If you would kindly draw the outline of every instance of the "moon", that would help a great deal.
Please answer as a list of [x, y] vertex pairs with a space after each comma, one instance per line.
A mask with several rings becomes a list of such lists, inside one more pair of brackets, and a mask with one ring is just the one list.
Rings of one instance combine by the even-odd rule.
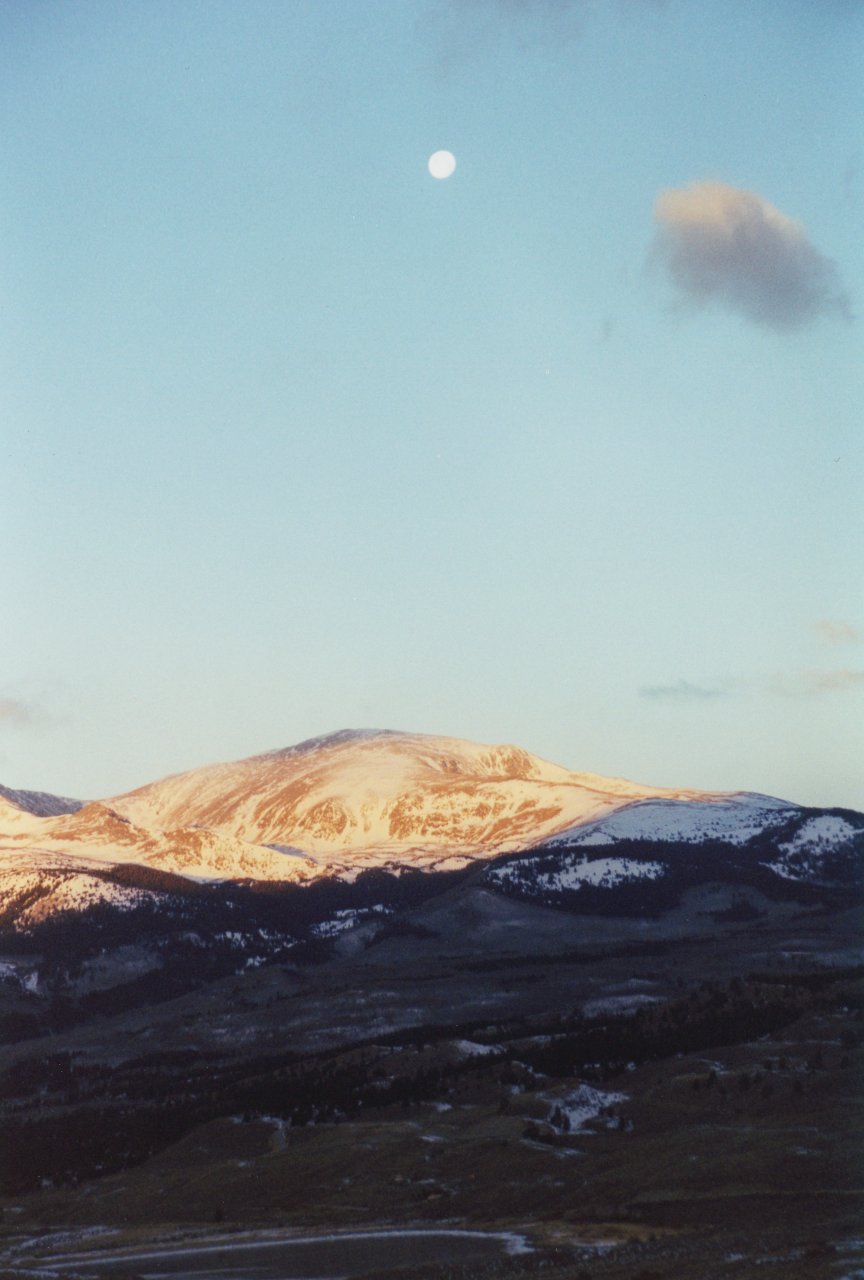
[[428, 164], [429, 173], [435, 178], [441, 180], [449, 178], [456, 168], [456, 159], [449, 150], [438, 150], [429, 157]]

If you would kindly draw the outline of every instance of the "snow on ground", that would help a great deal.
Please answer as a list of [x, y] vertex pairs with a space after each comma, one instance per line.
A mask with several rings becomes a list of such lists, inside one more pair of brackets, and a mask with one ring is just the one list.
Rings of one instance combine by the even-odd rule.
[[794, 881], [811, 878], [813, 868], [809, 863], [800, 862], [796, 864], [790, 864], [780, 859], [763, 865], [782, 878]]
[[50, 816], [74, 812], [83, 807], [85, 802], [67, 797], [58, 796], [49, 793], [25, 790], [16, 790], [0, 785], [0, 799], [21, 812], [33, 816]]
[[452, 1042], [454, 1047], [462, 1057], [480, 1057], [494, 1054], [501, 1051], [500, 1045], [488, 1045], [468, 1040], [458, 1040]]
[[[370, 730], [340, 732], [249, 759], [202, 768], [156, 782], [110, 801], [89, 803], [77, 812], [34, 817], [0, 795], [0, 831], [9, 847], [25, 848], [35, 861], [45, 850], [111, 863], [141, 863], [193, 879], [312, 880], [332, 874], [350, 881], [364, 868], [458, 870], [475, 860], [533, 847], [607, 846], [626, 838], [698, 840], [717, 838], [738, 843], [798, 812], [783, 801], [748, 793], [716, 794], [677, 788], [658, 788], [561, 768], [512, 745], [484, 745], [453, 738]], [[579, 884], [608, 883], [650, 873], [605, 871], [597, 858], [595, 882], [590, 869], [577, 876]], [[28, 793], [7, 792], [43, 812], [76, 803]]]
[[351, 929], [373, 917], [392, 914], [392, 908], [387, 907], [383, 904], [376, 904], [370, 907], [360, 908], [348, 908], [336, 910], [330, 919], [312, 926], [311, 932], [318, 937], [334, 937], [347, 930]]
[[655, 861], [641, 861], [625, 858], [604, 857], [571, 862], [553, 871], [533, 874], [534, 868], [532, 860], [522, 860], [493, 869], [489, 872], [491, 880], [520, 882], [524, 879], [526, 867], [530, 867], [532, 885], [542, 891], [580, 890], [585, 884], [607, 888], [641, 879], [656, 879], [664, 873], [663, 864]]
[[681, 800], [647, 799], [629, 804], [595, 822], [573, 827], [544, 842], [544, 847], [609, 844], [626, 839], [697, 841], [719, 839], [741, 846], [767, 827], [780, 825], [793, 815], [797, 807], [773, 798], [743, 793], [734, 797], [721, 796], [714, 800]]
[[547, 1117], [547, 1122], [560, 1131], [568, 1133], [586, 1132], [585, 1126], [590, 1121], [596, 1121], [607, 1108], [628, 1100], [629, 1095], [618, 1092], [601, 1090], [593, 1086], [582, 1083], [574, 1090], [561, 1097], [545, 1099], [553, 1104]]
[[343, 731], [246, 760], [198, 769], [157, 782], [111, 800], [110, 807], [151, 831], [197, 824], [246, 841], [295, 848], [320, 857], [325, 868], [350, 853], [353, 861], [364, 854], [379, 862], [383, 851], [396, 854], [404, 843], [426, 852], [420, 863], [444, 857], [485, 856], [524, 848], [579, 824], [579, 829], [632, 802], [660, 798], [685, 805], [715, 798], [709, 793], [673, 788], [659, 788], [562, 768], [511, 745], [484, 745], [453, 738], [383, 731]]
[[846, 844], [857, 832], [857, 828], [839, 815], [823, 814], [808, 819], [802, 824], [792, 838], [779, 846], [780, 857], [765, 865], [776, 874], [787, 880], [819, 881], [825, 873], [824, 856]]
[[[20, 865], [43, 869], [112, 867], [118, 864], [148, 866], [201, 882], [242, 878], [303, 881], [313, 878], [317, 870], [314, 861], [303, 855], [288, 857], [272, 848], [255, 845], [205, 829], [187, 828], [160, 833], [135, 827], [106, 810], [93, 816], [89, 811], [48, 819], [21, 814], [22, 828], [9, 821], [0, 837], [0, 872], [15, 866], [16, 853]], [[3, 807], [0, 803], [0, 828], [3, 828]]]
[[[53, 870], [51, 879], [46, 881], [41, 869], [28, 870], [25, 863], [11, 869], [6, 863], [0, 887], [0, 903], [23, 901], [30, 897], [34, 899], [16, 916], [15, 927], [26, 928], [59, 911], [82, 911], [97, 904], [108, 904], [122, 910], [129, 910], [145, 902], [158, 902], [162, 896], [154, 891], [119, 885], [90, 874], [84, 869], [74, 869], [74, 860], [66, 860]], [[69, 874], [56, 874], [57, 871], [69, 871]]]
[[626, 1014], [644, 1006], [663, 1002], [663, 996], [633, 993], [603, 997], [588, 1001], [582, 1005], [582, 1014], [587, 1017], [594, 1017], [606, 1014]]
[[123, 886], [101, 880], [85, 874], [76, 874], [63, 881], [52, 893], [52, 904], [54, 909], [71, 910], [82, 910], [97, 903], [107, 903], [125, 910], [145, 902], [156, 902], [161, 896], [151, 891]]
[[470, 865], [475, 859], [471, 854], [457, 854], [442, 858], [437, 858], [430, 865], [430, 869], [439, 872], [448, 871], [461, 870]]
[[540, 878], [550, 880], [549, 887], [568, 888], [578, 889], [584, 884], [603, 887], [612, 887], [625, 882], [640, 879], [655, 879], [663, 874], [663, 865], [655, 861], [640, 862], [632, 859], [604, 857], [572, 864], [558, 872]]
[[837, 815], [823, 814], [806, 820], [791, 839], [780, 846], [781, 850], [787, 854], [811, 851], [824, 851], [831, 849], [853, 837], [857, 830], [848, 820]]

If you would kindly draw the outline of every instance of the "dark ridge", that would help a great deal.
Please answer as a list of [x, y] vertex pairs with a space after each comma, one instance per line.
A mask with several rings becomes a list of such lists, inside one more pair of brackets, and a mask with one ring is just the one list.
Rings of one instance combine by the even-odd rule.
[[0, 785], [0, 796], [19, 809], [35, 816], [45, 817], [56, 816], [78, 812], [88, 802], [36, 791], [16, 790]]

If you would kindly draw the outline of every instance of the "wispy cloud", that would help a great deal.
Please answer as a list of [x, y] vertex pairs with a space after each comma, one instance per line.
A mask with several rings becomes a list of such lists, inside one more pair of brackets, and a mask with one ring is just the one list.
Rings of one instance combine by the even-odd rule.
[[710, 686], [695, 684], [683, 678], [668, 684], [641, 687], [638, 691], [640, 697], [660, 702], [675, 703], [696, 703], [735, 695], [792, 698], [817, 698], [826, 696], [848, 694], [864, 690], [864, 670], [845, 668], [835, 668], [824, 670], [807, 670], [789, 673], [768, 674], [719, 680]]
[[683, 188], [663, 190], [656, 200], [654, 214], [657, 229], [655, 252], [684, 299], [696, 305], [719, 303], [755, 322], [779, 331], [794, 330], [828, 314], [850, 319], [850, 306], [834, 263], [813, 246], [800, 224], [783, 214], [760, 195], [716, 181], [700, 181]]
[[764, 683], [764, 691], [784, 697], [818, 697], [838, 693], [851, 692], [864, 688], [864, 670], [842, 669], [805, 671], [790, 675], [783, 675], [766, 679]]
[[591, 8], [589, 0], [438, 0], [436, 7], [449, 11], [453, 16], [463, 20], [469, 14], [488, 14], [499, 22], [511, 19], [528, 20], [539, 23], [548, 23], [550, 19], [554, 20], [583, 13]]
[[644, 698], [672, 701], [686, 701], [711, 699], [724, 696], [724, 689], [706, 687], [694, 684], [682, 678], [673, 684], [642, 687], [639, 691], [640, 696]]
[[469, 60], [486, 49], [508, 44], [522, 50], [537, 48], [543, 49], [581, 35], [584, 20], [591, 6], [588, 0], [432, 0], [422, 17], [423, 25], [437, 47], [441, 71], [449, 71], [453, 65]]
[[814, 624], [816, 632], [823, 641], [831, 645], [841, 645], [859, 643], [864, 639], [862, 632], [845, 621], [830, 619], [820, 619]]
[[25, 728], [37, 725], [43, 718], [38, 708], [33, 704], [17, 699], [5, 697], [0, 697], [0, 726], [4, 725], [16, 728]]

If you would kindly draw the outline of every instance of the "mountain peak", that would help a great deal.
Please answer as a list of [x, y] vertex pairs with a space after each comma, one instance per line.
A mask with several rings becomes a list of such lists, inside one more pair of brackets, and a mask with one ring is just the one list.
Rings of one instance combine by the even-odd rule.
[[293, 745], [267, 752], [263, 758], [270, 758], [302, 755], [329, 748], [382, 738], [397, 738], [411, 736], [401, 731], [370, 728], [351, 729], [347, 728], [310, 738]]
[[320, 873], [353, 876], [366, 867], [450, 868], [559, 840], [573, 846], [672, 827], [713, 833], [731, 826], [748, 830], [777, 824], [790, 807], [768, 798], [653, 787], [563, 768], [512, 744], [485, 744], [453, 737], [374, 728], [345, 728], [238, 761], [205, 766], [157, 781], [70, 815], [35, 817], [11, 808], [5, 820], [18, 848], [38, 823], [40, 847], [67, 852], [76, 844], [98, 847], [100, 859], [115, 849], [119, 861], [158, 861], [160, 866], [188, 871], [193, 853], [197, 876], [211, 863], [221, 876], [229, 874], [291, 878], [284, 856], [272, 851], [290, 848], [303, 854]]
[[372, 728], [343, 729], [243, 760], [200, 768], [156, 782], [110, 801], [111, 807], [141, 828], [163, 832], [196, 825], [256, 845], [293, 847], [319, 860], [320, 865], [358, 870], [371, 865], [443, 865], [530, 847], [573, 827], [596, 820], [625, 805], [655, 797], [711, 800], [700, 793], [655, 788], [568, 770], [512, 744], [484, 744], [453, 737]]

